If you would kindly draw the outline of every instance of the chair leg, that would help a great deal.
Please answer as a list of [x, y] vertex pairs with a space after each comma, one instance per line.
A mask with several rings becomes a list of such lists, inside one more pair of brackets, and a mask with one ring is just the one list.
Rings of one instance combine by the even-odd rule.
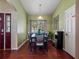
[[36, 51], [36, 47], [35, 43], [31, 43], [30, 46], [30, 51], [34, 51], [32, 50]]
[[32, 51], [32, 46], [30, 42], [30, 51]]
[[46, 46], [46, 51], [48, 51], [48, 46]]
[[45, 48], [47, 52], [48, 50], [48, 45], [49, 44], [45, 43]]

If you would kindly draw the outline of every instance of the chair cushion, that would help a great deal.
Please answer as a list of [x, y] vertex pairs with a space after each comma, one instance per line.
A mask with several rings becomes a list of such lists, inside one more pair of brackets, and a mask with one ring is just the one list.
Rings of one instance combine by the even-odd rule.
[[45, 44], [41, 43], [36, 43], [37, 46], [43, 46]]
[[35, 33], [34, 32], [31, 36], [31, 37], [35, 37]]

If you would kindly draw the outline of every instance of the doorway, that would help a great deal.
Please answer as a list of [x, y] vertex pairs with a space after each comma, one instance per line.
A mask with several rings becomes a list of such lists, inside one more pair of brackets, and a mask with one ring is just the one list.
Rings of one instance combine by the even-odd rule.
[[9, 13], [0, 13], [0, 49], [2, 50], [7, 49], [11, 49], [11, 14]]

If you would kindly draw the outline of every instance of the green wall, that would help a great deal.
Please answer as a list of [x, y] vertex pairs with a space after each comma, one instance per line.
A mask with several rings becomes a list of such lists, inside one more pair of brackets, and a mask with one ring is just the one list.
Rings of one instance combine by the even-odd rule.
[[53, 14], [53, 17], [57, 16], [57, 15], [62, 13], [67, 9], [74, 4], [75, 4], [75, 0], [61, 0], [61, 1], [56, 9]]
[[[52, 21], [54, 20], [54, 16], [55, 18], [58, 14], [59, 16], [59, 30], [64, 30], [64, 22], [65, 24], [64, 18], [64, 14], [65, 10], [69, 8], [70, 7], [75, 4], [75, 0], [61, 0], [61, 1], [55, 10], [52, 16]], [[54, 31], [54, 26], [53, 29]], [[52, 24], [53, 24], [54, 23], [52, 23]]]
[[17, 14], [17, 20], [16, 18], [17, 24], [17, 40], [18, 46], [22, 44], [26, 39], [27, 35], [27, 15], [21, 4], [19, 0], [11, 0], [11, 2], [14, 6], [16, 8]]

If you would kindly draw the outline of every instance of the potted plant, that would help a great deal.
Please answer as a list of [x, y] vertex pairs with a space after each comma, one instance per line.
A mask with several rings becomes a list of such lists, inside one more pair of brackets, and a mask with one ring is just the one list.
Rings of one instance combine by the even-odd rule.
[[49, 39], [53, 39], [54, 35], [53, 32], [49, 31], [48, 36]]

